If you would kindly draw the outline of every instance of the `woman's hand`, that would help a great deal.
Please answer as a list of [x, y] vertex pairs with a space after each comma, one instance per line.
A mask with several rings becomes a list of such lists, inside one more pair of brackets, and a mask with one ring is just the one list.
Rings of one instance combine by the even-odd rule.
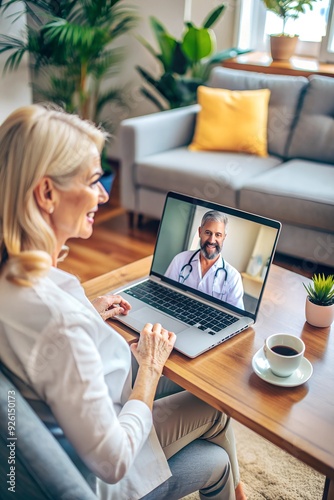
[[140, 366], [145, 366], [156, 371], [160, 374], [173, 348], [176, 339], [176, 335], [162, 327], [161, 324], [157, 323], [153, 325], [151, 323], [147, 323], [144, 327], [140, 335], [138, 342], [131, 344], [131, 350], [138, 362]]
[[152, 410], [157, 385], [164, 366], [173, 348], [176, 338], [175, 334], [165, 329], [159, 323], [153, 324], [147, 322], [142, 331], [138, 342], [132, 343], [130, 347], [132, 352], [139, 364], [137, 375], [132, 392], [129, 399], [139, 400], [144, 402]]
[[131, 309], [131, 305], [119, 295], [103, 295], [105, 296], [100, 296], [93, 300], [92, 303], [95, 308], [99, 313], [101, 315], [102, 319], [106, 321], [108, 319], [112, 318], [117, 315], [121, 314], [124, 315], [128, 314], [129, 310]]

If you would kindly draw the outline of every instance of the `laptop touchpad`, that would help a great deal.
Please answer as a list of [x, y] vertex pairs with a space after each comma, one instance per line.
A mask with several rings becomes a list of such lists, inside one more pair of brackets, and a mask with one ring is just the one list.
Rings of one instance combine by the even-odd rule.
[[135, 319], [144, 325], [149, 322], [153, 324], [155, 323], [159, 323], [166, 329], [175, 333], [179, 333], [186, 328], [185, 324], [179, 321], [173, 319], [169, 317], [161, 312], [155, 310], [148, 307], [144, 307], [139, 310], [131, 313], [131, 318]]

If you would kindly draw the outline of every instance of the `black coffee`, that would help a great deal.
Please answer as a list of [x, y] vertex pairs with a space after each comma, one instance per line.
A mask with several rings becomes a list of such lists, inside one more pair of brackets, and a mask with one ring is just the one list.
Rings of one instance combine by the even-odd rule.
[[288, 346], [282, 345], [278, 345], [271, 347], [271, 350], [276, 353], [281, 355], [288, 356], [293, 356], [298, 354], [298, 352], [293, 348]]

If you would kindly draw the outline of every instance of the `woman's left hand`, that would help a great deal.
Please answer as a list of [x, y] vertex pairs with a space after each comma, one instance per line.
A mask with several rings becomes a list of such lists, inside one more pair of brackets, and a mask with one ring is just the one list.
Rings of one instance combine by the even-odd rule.
[[103, 295], [105, 296], [100, 296], [93, 300], [92, 303], [95, 308], [99, 313], [101, 315], [102, 319], [106, 321], [108, 319], [112, 318], [117, 315], [121, 314], [126, 315], [129, 311], [131, 309], [131, 305], [119, 295]]

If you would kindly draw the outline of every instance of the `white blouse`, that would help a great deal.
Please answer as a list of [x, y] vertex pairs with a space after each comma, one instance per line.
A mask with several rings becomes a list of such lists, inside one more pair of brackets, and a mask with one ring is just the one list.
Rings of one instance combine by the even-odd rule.
[[243, 297], [244, 291], [240, 273], [230, 264], [222, 259], [221, 255], [203, 277], [202, 274], [199, 253], [193, 250], [182, 252], [176, 255], [171, 262], [165, 273], [165, 276], [202, 292], [226, 302], [241, 309], [244, 309]]
[[23, 287], [12, 284], [5, 279], [2, 272], [0, 279], [0, 322], [1, 362], [25, 383], [19, 388], [45, 422], [56, 421], [83, 461], [103, 481], [98, 481], [98, 493], [100, 498], [121, 499], [139, 499], [170, 477], [170, 470], [153, 428], [151, 412], [145, 403], [138, 400], [127, 401], [131, 391], [131, 353], [128, 345], [118, 333], [105, 323], [86, 297], [80, 284], [76, 277], [52, 267], [49, 274], [32, 287]]

